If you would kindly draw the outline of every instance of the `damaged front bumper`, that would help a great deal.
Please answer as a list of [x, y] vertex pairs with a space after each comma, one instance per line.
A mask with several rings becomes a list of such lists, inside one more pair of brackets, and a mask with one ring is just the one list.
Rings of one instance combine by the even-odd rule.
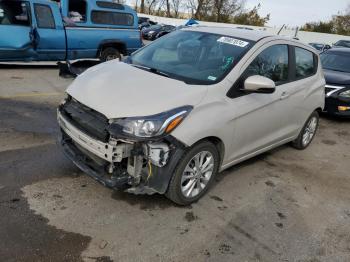
[[172, 137], [166, 137], [159, 141], [146, 141], [140, 142], [121, 140], [114, 138], [110, 138], [106, 141], [101, 141], [83, 132], [74, 125], [61, 113], [59, 108], [58, 113], [58, 122], [61, 128], [61, 136], [60, 141], [65, 154], [69, 158], [84, 172], [107, 187], [115, 189], [121, 189], [134, 194], [148, 194], [159, 193], [164, 194], [167, 190], [171, 178], [175, 168], [183, 154], [185, 149], [183, 145]]

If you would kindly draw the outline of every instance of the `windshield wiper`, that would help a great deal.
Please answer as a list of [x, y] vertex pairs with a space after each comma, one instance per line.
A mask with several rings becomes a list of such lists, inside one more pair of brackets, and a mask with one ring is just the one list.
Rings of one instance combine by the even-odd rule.
[[168, 76], [170, 75], [166, 73], [159, 70], [155, 68], [152, 68], [141, 65], [135, 64], [133, 64], [131, 65], [141, 69], [146, 70], [153, 73], [164, 76], [170, 78], [172, 77]]
[[161, 71], [155, 68], [148, 67], [143, 65], [135, 64], [131, 64], [131, 65], [140, 69], [144, 70], [169, 78], [184, 82], [184, 83], [189, 84], [200, 84], [203, 82], [199, 80], [198, 81], [190, 79], [183, 79], [183, 78], [172, 74], [172, 75], [169, 74]]

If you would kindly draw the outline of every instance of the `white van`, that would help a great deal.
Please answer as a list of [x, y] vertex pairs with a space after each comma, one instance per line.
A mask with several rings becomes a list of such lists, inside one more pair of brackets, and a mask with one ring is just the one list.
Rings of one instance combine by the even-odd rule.
[[304, 149], [310, 144], [317, 130], [319, 118], [317, 112], [322, 111], [325, 101], [325, 83], [317, 51], [298, 41], [257, 31], [226, 28], [197, 27], [176, 31], [135, 52], [123, 62], [110, 61], [91, 68], [77, 78], [67, 90], [67, 97], [58, 110], [58, 119], [62, 132], [62, 145], [65, 152], [79, 168], [106, 186], [137, 194], [162, 193], [178, 204], [185, 205], [198, 200], [208, 189], [217, 173], [249, 158], [289, 142], [298, 149]]

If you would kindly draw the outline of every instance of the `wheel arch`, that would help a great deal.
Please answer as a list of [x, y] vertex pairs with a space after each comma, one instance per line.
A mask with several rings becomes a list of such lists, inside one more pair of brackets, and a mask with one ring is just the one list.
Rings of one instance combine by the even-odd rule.
[[107, 39], [109, 40], [105, 40], [100, 43], [98, 49], [96, 56], [98, 57], [100, 56], [102, 51], [106, 48], [111, 47], [116, 48], [121, 54], [126, 55], [127, 53], [127, 47], [126, 43], [121, 40], [117, 39]]
[[192, 147], [202, 142], [207, 141], [213, 144], [216, 148], [219, 154], [220, 159], [219, 160], [220, 165], [219, 168], [219, 170], [221, 166], [225, 155], [225, 146], [222, 140], [219, 138], [215, 136], [209, 136], [201, 139], [192, 145], [190, 146]]
[[323, 110], [321, 107], [319, 107], [315, 109], [316, 112], [320, 114], [321, 112], [322, 114]]

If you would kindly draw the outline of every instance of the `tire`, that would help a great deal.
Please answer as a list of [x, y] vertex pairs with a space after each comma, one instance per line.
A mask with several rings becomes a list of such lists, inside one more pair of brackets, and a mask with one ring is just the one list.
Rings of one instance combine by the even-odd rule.
[[[303, 150], [307, 148], [311, 143], [314, 138], [318, 128], [319, 124], [319, 115], [315, 110], [310, 116], [304, 125], [297, 138], [297, 139], [292, 142], [292, 146], [297, 149], [299, 150]], [[308, 135], [308, 139], [304, 139], [307, 137]], [[306, 134], [308, 133], [309, 135]]]
[[[166, 195], [172, 201], [180, 205], [188, 205], [200, 199], [207, 191], [210, 187], [216, 174], [218, 172], [220, 160], [219, 153], [215, 145], [206, 141], [195, 145], [188, 151], [187, 151], [179, 162], [170, 181]], [[197, 169], [195, 164], [197, 155], [198, 157], [198, 164], [203, 163], [202, 165], [197, 165], [203, 169], [203, 170], [208, 169], [205, 173], [196, 172]], [[194, 171], [192, 172], [185, 172], [185, 169]], [[185, 189], [187, 185], [188, 190]], [[208, 168], [211, 166], [212, 164], [212, 168]], [[212, 161], [210, 160], [212, 156]]]
[[107, 47], [101, 51], [100, 58], [101, 62], [104, 62], [109, 61], [114, 59], [118, 59], [121, 60], [121, 55], [119, 51], [115, 48], [111, 47]]

